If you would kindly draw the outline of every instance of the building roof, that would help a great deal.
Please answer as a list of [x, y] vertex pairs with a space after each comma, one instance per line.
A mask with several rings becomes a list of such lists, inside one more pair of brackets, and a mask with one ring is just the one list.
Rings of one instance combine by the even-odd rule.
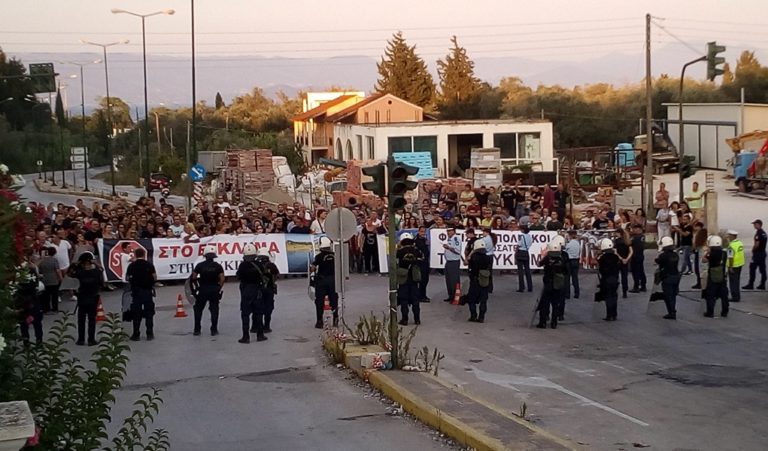
[[370, 95], [362, 100], [354, 104], [335, 113], [327, 118], [328, 122], [336, 122], [344, 118], [356, 113], [358, 109], [375, 101], [381, 98], [386, 94], [383, 93], [375, 93]]
[[428, 120], [417, 122], [398, 122], [378, 123], [356, 124], [344, 124], [348, 125], [366, 127], [409, 127], [432, 126], [474, 125], [495, 124], [544, 124], [551, 123], [551, 120], [531, 119], [524, 120], [516, 119], [478, 119], [476, 120], [454, 120], [432, 121]]
[[342, 95], [334, 99], [323, 103], [316, 107], [305, 112], [299, 114], [293, 117], [292, 120], [294, 122], [302, 122], [311, 119], [315, 118], [323, 114], [326, 114], [328, 109], [332, 107], [340, 104], [357, 96], [355, 95]]
[[[725, 106], [729, 107], [736, 106], [740, 106], [743, 104], [739, 102], [725, 102], [703, 103], [688, 103], [684, 102], [683, 105], [685, 106], [703, 106], [718, 107]], [[754, 103], [744, 103], [743, 105], [747, 107], [768, 107], [768, 104]], [[666, 103], [662, 103], [662, 106], [675, 107], [679, 106], [679, 102], [670, 102]]]

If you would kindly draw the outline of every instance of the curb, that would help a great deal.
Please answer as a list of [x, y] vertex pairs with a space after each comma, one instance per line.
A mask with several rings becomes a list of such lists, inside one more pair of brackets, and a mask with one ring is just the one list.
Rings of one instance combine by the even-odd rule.
[[98, 198], [112, 201], [116, 200], [127, 199], [127, 197], [119, 195], [115, 197], [92, 191], [87, 192], [78, 190], [57, 189], [53, 189], [49, 186], [43, 185], [38, 179], [34, 179], [33, 183], [38, 191], [44, 193], [67, 195], [82, 197]]
[[[362, 379], [367, 381], [386, 396], [401, 405], [403, 409], [413, 415], [423, 423], [445, 434], [463, 445], [479, 451], [492, 451], [522, 449], [537, 449], [532, 447], [513, 448], [482, 430], [442, 410], [423, 397], [394, 380], [386, 374], [394, 370], [386, 371], [368, 370], [360, 366], [360, 357], [365, 354], [385, 351], [381, 347], [374, 345], [347, 345], [342, 350], [344, 364]], [[412, 372], [412, 376], [426, 378], [438, 384], [444, 389], [475, 402], [547, 441], [557, 445], [562, 449], [577, 450], [572, 444], [517, 417], [491, 404], [449, 384], [430, 374], [421, 372]], [[325, 336], [323, 340], [323, 347], [328, 351], [333, 338]]]

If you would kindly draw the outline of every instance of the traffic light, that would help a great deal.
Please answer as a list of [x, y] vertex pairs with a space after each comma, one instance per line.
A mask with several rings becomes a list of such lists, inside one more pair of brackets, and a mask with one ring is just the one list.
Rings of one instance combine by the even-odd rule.
[[695, 174], [696, 169], [693, 164], [695, 157], [688, 155], [682, 157], [680, 164], [679, 173], [683, 179], [689, 178]]
[[723, 74], [724, 72], [720, 65], [725, 63], [725, 58], [716, 55], [725, 51], [727, 47], [718, 45], [715, 41], [707, 43], [707, 54], [706, 58], [707, 62], [707, 79], [710, 81], [714, 81], [715, 77]]
[[372, 181], [365, 182], [361, 183], [363, 188], [372, 192], [381, 198], [386, 195], [385, 165], [382, 162], [373, 166], [365, 167], [362, 168], [362, 173], [367, 176], [371, 177]]
[[405, 193], [418, 187], [418, 182], [408, 180], [408, 177], [418, 173], [419, 168], [400, 162], [395, 162], [391, 156], [389, 162], [389, 189], [388, 193], [389, 209], [392, 213], [395, 210], [403, 208], [406, 204]]
[[55, 72], [53, 63], [39, 63], [35, 64], [29, 64], [29, 75], [31, 79], [33, 87], [35, 93], [47, 93], [56, 92]]

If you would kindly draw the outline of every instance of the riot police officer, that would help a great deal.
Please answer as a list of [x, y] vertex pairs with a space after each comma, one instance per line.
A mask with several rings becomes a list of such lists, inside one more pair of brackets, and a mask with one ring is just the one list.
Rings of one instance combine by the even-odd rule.
[[708, 263], [709, 267], [707, 275], [707, 285], [703, 292], [706, 303], [706, 311], [704, 317], [713, 318], [716, 299], [720, 297], [721, 303], [721, 317], [727, 317], [729, 310], [728, 291], [726, 279], [727, 253], [722, 247], [722, 238], [716, 235], [708, 237], [707, 244], [709, 248], [708, 252], [704, 255], [703, 260]]
[[258, 251], [256, 261], [264, 276], [265, 283], [262, 288], [263, 312], [263, 317], [264, 333], [268, 333], [272, 332], [271, 327], [271, 317], [274, 310], [275, 296], [277, 293], [277, 276], [280, 274], [279, 269], [271, 260], [271, 256], [267, 248], [261, 247]]
[[417, 234], [414, 238], [414, 244], [424, 257], [421, 263], [420, 270], [421, 268], [421, 280], [419, 283], [419, 294], [420, 302], [424, 302], [427, 303], [431, 301], [427, 294], [427, 287], [429, 282], [430, 270], [430, 244], [428, 240], [426, 227], [421, 226], [418, 230]]
[[668, 313], [662, 318], [676, 320], [676, 297], [678, 293], [680, 280], [679, 263], [679, 254], [675, 252], [673, 239], [670, 237], [663, 237], [660, 244], [662, 251], [655, 261], [658, 266], [658, 272], [660, 279], [665, 303]]
[[398, 302], [401, 308], [402, 317], [398, 324], [405, 326], [408, 325], [409, 313], [409, 306], [413, 314], [415, 324], [420, 325], [420, 311], [418, 285], [421, 280], [421, 263], [424, 257], [414, 244], [414, 240], [411, 234], [406, 232], [400, 236], [399, 247], [396, 254], [397, 264], [397, 296]]
[[137, 248], [134, 252], [135, 260], [129, 264], [126, 274], [126, 280], [130, 285], [132, 300], [130, 308], [133, 325], [133, 332], [129, 340], [136, 341], [140, 341], [140, 329], [142, 318], [145, 318], [146, 332], [146, 336], [147, 340], [154, 340], [153, 325], [153, 318], [155, 313], [154, 292], [154, 285], [157, 279], [156, 271], [154, 265], [146, 260], [146, 251], [142, 248]]
[[193, 307], [194, 313], [194, 328], [193, 335], [198, 336], [201, 334], [201, 323], [203, 311], [208, 303], [211, 317], [211, 327], [210, 329], [212, 337], [218, 335], [218, 328], [219, 304], [222, 296], [222, 292], [225, 279], [224, 269], [220, 264], [214, 261], [216, 257], [216, 246], [210, 244], [205, 247], [204, 254], [205, 261], [196, 265], [192, 274], [192, 281], [198, 283], [195, 303]]
[[[487, 254], [486, 244], [486, 240], [479, 240], [474, 243], [474, 247], [468, 259], [469, 289], [467, 295], [467, 301], [469, 305], [470, 317], [468, 321], [473, 322], [483, 323], [487, 309], [487, 303], [491, 282], [492, 256]], [[478, 303], [479, 305], [479, 317], [477, 310]]]
[[561, 244], [559, 240], [553, 240], [547, 244], [547, 253], [541, 261], [544, 272], [543, 277], [543, 288], [538, 307], [539, 315], [539, 319], [538, 328], [546, 328], [551, 309], [551, 316], [550, 327], [553, 329], [557, 328], [558, 319], [561, 314], [562, 306], [564, 300], [568, 271], [567, 266], [561, 252]]
[[81, 346], [85, 344], [86, 324], [87, 321], [87, 343], [89, 347], [98, 344], [95, 337], [96, 319], [96, 315], [99, 299], [99, 292], [102, 286], [103, 276], [102, 271], [94, 263], [94, 256], [91, 252], [85, 251], [78, 259], [78, 264], [70, 266], [70, 275], [79, 280], [79, 287], [77, 291], [77, 320], [78, 338], [75, 344]]
[[[257, 251], [255, 246], [249, 243], [245, 246], [243, 254], [243, 260], [239, 266], [236, 275], [240, 283], [240, 289], [241, 299], [240, 304], [242, 327], [242, 338], [237, 341], [240, 343], [250, 343], [250, 336], [249, 331], [254, 331], [257, 335], [257, 341], [263, 341], [268, 338], [264, 335], [264, 327], [262, 322], [262, 318], [264, 307], [264, 302], [262, 294], [262, 289], [265, 282], [264, 275], [256, 262]], [[254, 315], [254, 320], [253, 329], [250, 328], [251, 313]]]
[[327, 296], [333, 313], [333, 326], [338, 327], [338, 295], [335, 288], [335, 256], [332, 250], [332, 243], [330, 239], [326, 237], [321, 237], [319, 244], [320, 252], [315, 257], [310, 267], [310, 271], [314, 273], [315, 296], [316, 318], [315, 328], [321, 329], [323, 326], [322, 319], [325, 296]]
[[598, 295], [601, 300], [605, 302], [606, 308], [606, 314], [605, 321], [615, 321], [617, 318], [618, 294], [620, 265], [621, 262], [619, 257], [614, 250], [614, 242], [608, 238], [603, 238], [599, 243], [599, 248], [601, 252], [598, 258], [599, 290]]

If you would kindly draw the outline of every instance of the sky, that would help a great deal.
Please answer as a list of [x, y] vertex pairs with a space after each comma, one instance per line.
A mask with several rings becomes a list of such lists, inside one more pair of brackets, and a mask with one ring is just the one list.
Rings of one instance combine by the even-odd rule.
[[[425, 59], [433, 60], [445, 54], [452, 35], [456, 34], [471, 56], [521, 56], [539, 59], [565, 60], [642, 51], [645, 13], [651, 13], [654, 18], [652, 47], [673, 45], [689, 47], [693, 59], [706, 41], [715, 40], [738, 49], [749, 48], [761, 55], [768, 55], [768, 29], [764, 24], [765, 0], [663, 0], [632, 1], [616, 0], [523, 1], [515, 0], [422, 0], [375, 2], [336, 0], [325, 2], [306, 0], [196, 0], [197, 55], [219, 55], [234, 63], [243, 55], [277, 56], [286, 58], [355, 55], [380, 56], [389, 36], [400, 29]], [[190, 0], [0, 0], [0, 45], [7, 52], [81, 52], [89, 49], [78, 41], [84, 39], [104, 43], [129, 39], [130, 43], [113, 48], [115, 52], [141, 53], [140, 19], [126, 14], [111, 14], [111, 8], [121, 8], [144, 14], [174, 8], [175, 14], [147, 18], [147, 47], [150, 54], [188, 56], [190, 52]]]

